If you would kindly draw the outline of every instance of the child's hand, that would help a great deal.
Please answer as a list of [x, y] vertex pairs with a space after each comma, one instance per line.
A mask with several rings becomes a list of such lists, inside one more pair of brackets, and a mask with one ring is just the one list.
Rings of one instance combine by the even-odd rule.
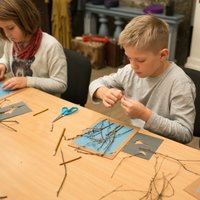
[[6, 89], [11, 89], [13, 90], [27, 87], [27, 78], [25, 77], [13, 77], [11, 78], [6, 81], [5, 82], [2, 86], [3, 89], [8, 90]]
[[112, 107], [116, 102], [122, 98], [123, 94], [124, 93], [120, 90], [115, 88], [108, 89], [110, 88], [103, 87], [100, 87], [97, 91], [95, 96], [98, 98], [102, 99], [103, 103], [106, 107]]
[[109, 89], [108, 89], [106, 93], [102, 96], [103, 104], [107, 107], [111, 107], [115, 104], [122, 98], [123, 94], [121, 90], [113, 88]]
[[0, 65], [0, 80], [3, 79], [6, 69], [5, 65], [1, 64]]
[[123, 109], [124, 109], [126, 114], [131, 118], [136, 118], [141, 119], [146, 122], [148, 121], [151, 116], [152, 113], [151, 110], [146, 107], [141, 103], [137, 101], [130, 99], [126, 98], [128, 97], [123, 96], [121, 99], [121, 105]]

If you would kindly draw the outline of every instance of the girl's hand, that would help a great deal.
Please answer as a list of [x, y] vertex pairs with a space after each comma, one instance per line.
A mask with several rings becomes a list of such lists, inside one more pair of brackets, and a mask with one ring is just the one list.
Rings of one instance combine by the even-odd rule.
[[95, 96], [98, 98], [102, 99], [103, 103], [106, 107], [111, 107], [121, 99], [123, 95], [123, 92], [121, 90], [114, 88], [108, 89], [110, 88], [103, 87], [99, 87], [101, 88], [97, 89]]
[[11, 78], [6, 81], [5, 82], [2, 86], [3, 89], [9, 89], [13, 90], [27, 87], [27, 78], [25, 77], [13, 77]]
[[137, 118], [142, 120], [146, 122], [147, 122], [151, 116], [152, 112], [151, 110], [146, 107], [141, 103], [137, 101], [130, 99], [129, 99], [124, 96], [121, 99], [121, 105], [123, 109], [124, 109], [126, 114], [131, 118]]
[[0, 65], [0, 80], [2, 80], [6, 71], [6, 69], [5, 65], [1, 64]]

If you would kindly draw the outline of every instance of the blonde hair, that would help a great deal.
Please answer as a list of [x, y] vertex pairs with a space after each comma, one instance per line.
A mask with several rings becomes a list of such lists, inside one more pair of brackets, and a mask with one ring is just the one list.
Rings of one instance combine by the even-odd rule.
[[154, 52], [156, 52], [164, 48], [167, 48], [168, 44], [168, 42], [169, 32], [167, 23], [156, 17], [151, 15], [143, 15], [134, 18], [126, 25], [124, 29], [120, 34], [118, 42], [121, 47], [130, 46], [131, 46], [138, 49], [149, 49], [153, 51]]
[[[33, 2], [30, 0], [0, 0], [0, 20], [5, 21], [11, 20], [26, 34], [24, 35], [34, 34], [39, 27], [40, 29], [40, 14]], [[8, 39], [5, 34], [3, 30], [0, 27], [0, 37], [4, 39]]]

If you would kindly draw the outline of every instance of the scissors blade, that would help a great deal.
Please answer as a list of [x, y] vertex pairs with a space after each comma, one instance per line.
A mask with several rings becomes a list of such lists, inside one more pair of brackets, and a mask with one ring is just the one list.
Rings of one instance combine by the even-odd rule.
[[61, 114], [57, 116], [52, 122], [53, 123], [57, 121], [58, 120], [64, 116]]

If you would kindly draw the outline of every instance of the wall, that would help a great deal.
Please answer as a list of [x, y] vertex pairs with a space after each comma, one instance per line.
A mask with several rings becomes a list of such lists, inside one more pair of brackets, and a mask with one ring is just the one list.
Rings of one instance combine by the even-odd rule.
[[196, 5], [194, 11], [193, 28], [192, 39], [190, 53], [189, 57], [187, 59], [187, 63], [185, 64], [185, 68], [186, 67], [198, 70], [200, 71], [200, 36], [199, 32], [200, 28], [200, 5], [199, 0], [196, 0]]
[[51, 14], [52, 0], [36, 0], [32, 1], [34, 2], [40, 13], [41, 17], [41, 27], [43, 31], [48, 33], [51, 34]]
[[183, 14], [185, 17], [184, 16], [184, 21], [180, 24], [178, 32], [176, 47], [176, 52], [177, 64], [182, 67], [184, 67], [184, 66], [187, 61], [187, 57], [189, 56], [191, 39], [191, 30], [192, 32], [191, 26], [192, 14], [193, 8], [193, 4], [194, 4], [193, 0], [175, 0], [176, 4], [175, 5], [175, 13], [179, 14]]

